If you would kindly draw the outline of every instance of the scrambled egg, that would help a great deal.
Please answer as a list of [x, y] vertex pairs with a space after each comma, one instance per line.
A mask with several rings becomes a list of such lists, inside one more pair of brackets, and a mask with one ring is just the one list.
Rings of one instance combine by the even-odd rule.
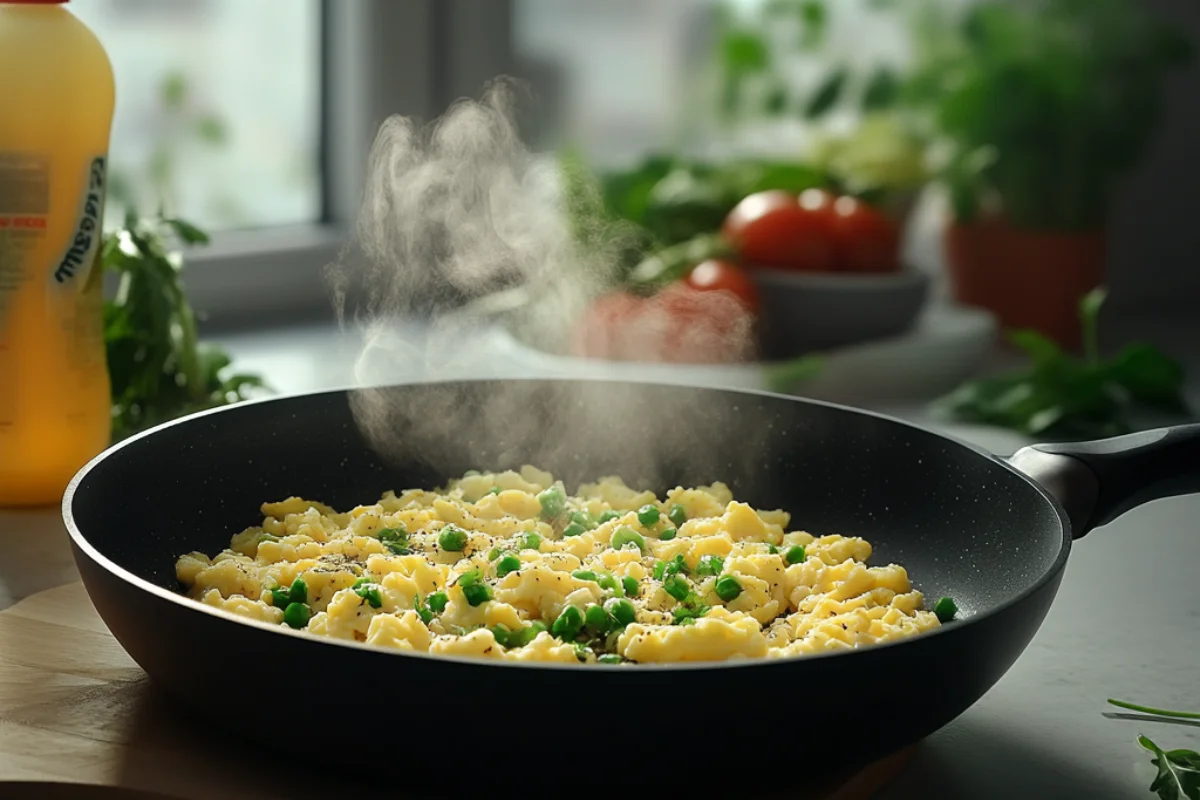
[[314, 635], [437, 654], [524, 661], [616, 664], [789, 657], [858, 647], [918, 634], [940, 625], [900, 565], [866, 566], [872, 546], [861, 538], [790, 531], [787, 512], [758, 510], [735, 500], [725, 484], [670, 490], [664, 498], [628, 487], [617, 476], [582, 485], [572, 497], [552, 475], [527, 465], [519, 471], [468, 474], [439, 491], [408, 490], [344, 513], [298, 497], [262, 505], [263, 523], [233, 536], [230, 548], [212, 558], [194, 551], [179, 558], [175, 572], [191, 598], [241, 616], [300, 629]]

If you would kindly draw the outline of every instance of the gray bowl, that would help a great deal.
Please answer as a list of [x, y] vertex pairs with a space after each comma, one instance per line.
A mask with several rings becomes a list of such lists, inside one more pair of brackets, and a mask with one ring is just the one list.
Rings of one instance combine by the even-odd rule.
[[750, 274], [759, 290], [761, 301], [760, 354], [764, 360], [789, 359], [811, 352], [831, 349], [899, 335], [910, 329], [927, 299], [930, 282], [928, 275], [916, 270], [908, 269], [898, 273], [883, 275], [859, 274], [806, 274], [757, 269]]

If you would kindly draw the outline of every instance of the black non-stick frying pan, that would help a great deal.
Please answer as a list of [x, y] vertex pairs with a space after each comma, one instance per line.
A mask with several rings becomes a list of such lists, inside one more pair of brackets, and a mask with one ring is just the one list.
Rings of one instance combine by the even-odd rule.
[[[527, 380], [422, 384], [313, 394], [249, 403], [185, 418], [127, 440], [98, 457], [77, 475], [64, 497], [64, 517], [87, 592], [114, 635], [150, 677], [220, 729], [256, 746], [290, 745], [265, 703], [270, 697], [297, 710], [299, 731], [328, 720], [321, 740], [342, 742], [318, 756], [391, 766], [408, 758], [444, 759], [499, 742], [545, 758], [559, 751], [563, 781], [589, 764], [638, 763], [670, 776], [681, 759], [751, 758], [758, 778], [879, 757], [938, 730], [978, 700], [1023, 652], [1054, 599], [1072, 541], [1141, 502], [1200, 489], [1200, 426], [1185, 426], [1087, 444], [1027, 447], [1009, 462], [911, 424], [846, 408], [767, 394], [612, 382]], [[260, 520], [259, 504], [297, 495], [343, 508], [375, 501], [385, 489], [437, 486], [471, 468], [502, 469], [526, 463], [550, 470], [569, 486], [612, 473], [659, 490], [724, 480], [741, 501], [792, 512], [792, 529], [863, 536], [875, 545], [872, 563], [900, 562], [927, 597], [953, 596], [961, 618], [927, 635], [871, 648], [795, 659], [670, 666], [591, 667], [514, 664], [407, 654], [314, 637], [229, 616], [179, 595], [173, 565], [184, 551], [221, 551], [232, 534]]]

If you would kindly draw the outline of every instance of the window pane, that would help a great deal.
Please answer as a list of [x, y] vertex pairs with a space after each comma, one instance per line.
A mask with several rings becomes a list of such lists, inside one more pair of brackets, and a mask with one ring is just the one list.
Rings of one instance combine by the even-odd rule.
[[139, 207], [151, 211], [164, 195], [169, 210], [207, 229], [250, 228], [315, 221], [320, 215], [319, 133], [320, 105], [320, 0], [86, 0], [69, 6], [101, 39], [113, 64], [118, 92], [110, 156], [114, 199], [108, 211], [110, 220], [121, 213], [122, 198], [130, 194]]

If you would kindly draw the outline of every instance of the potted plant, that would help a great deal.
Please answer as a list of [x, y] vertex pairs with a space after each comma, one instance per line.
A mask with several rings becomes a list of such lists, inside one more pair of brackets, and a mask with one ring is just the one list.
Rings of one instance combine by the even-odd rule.
[[921, 62], [907, 83], [908, 96], [927, 109], [933, 129], [946, 146], [944, 177], [953, 213], [944, 241], [950, 284], [958, 302], [991, 310], [1004, 327], [1033, 329], [1073, 350], [1081, 344], [1075, 309], [1081, 297], [1104, 281], [1107, 213], [1122, 176], [1138, 161], [1155, 130], [1161, 113], [1163, 77], [1192, 59], [1191, 43], [1134, 0], [986, 0], [962, 13], [950, 27], [926, 21]]

